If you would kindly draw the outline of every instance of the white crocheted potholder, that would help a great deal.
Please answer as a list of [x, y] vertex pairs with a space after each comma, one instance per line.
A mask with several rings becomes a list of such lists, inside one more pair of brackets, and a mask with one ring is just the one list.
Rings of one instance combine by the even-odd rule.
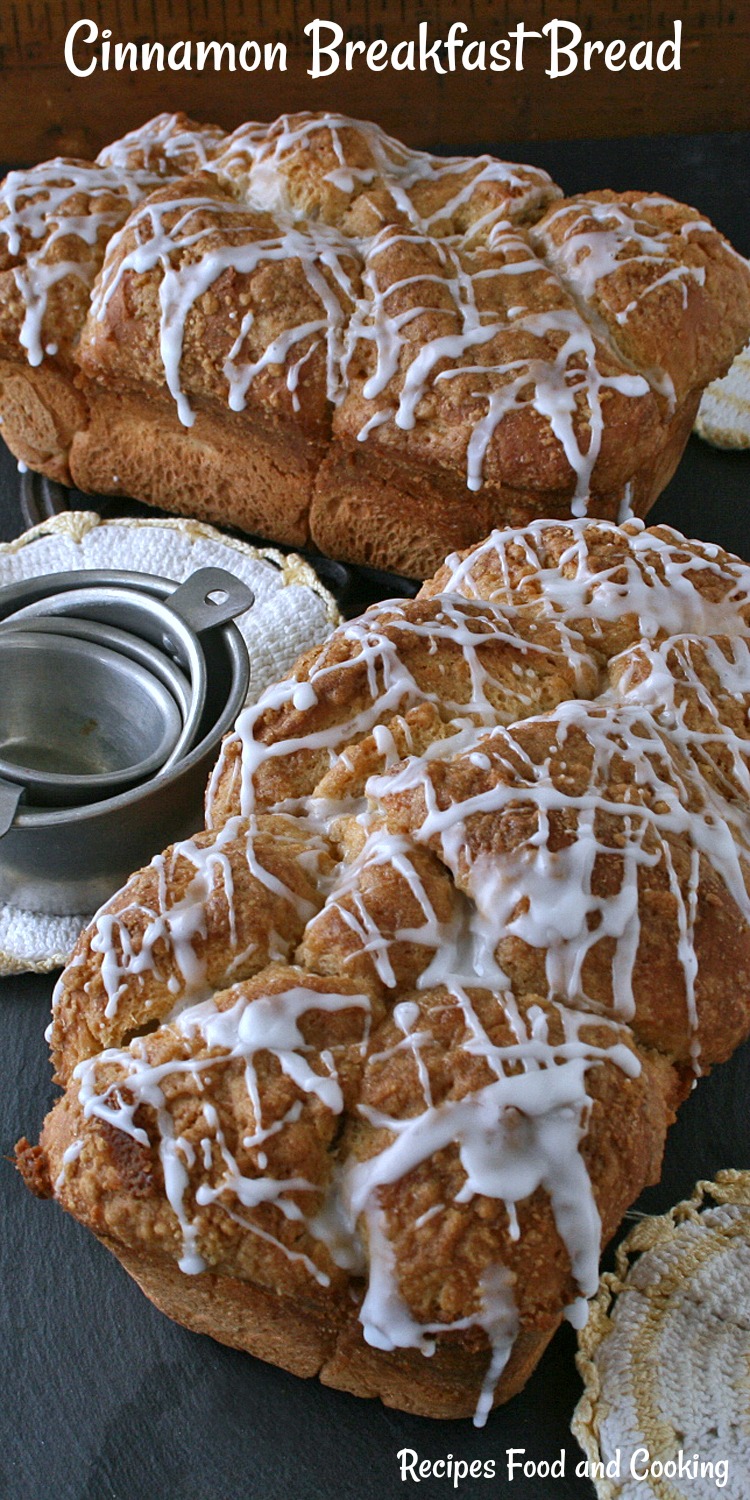
[[[255, 606], [236, 621], [248, 647], [251, 669], [248, 701], [254, 701], [268, 685], [286, 673], [303, 650], [323, 639], [339, 618], [337, 606], [308, 563], [295, 554], [285, 556], [272, 548], [258, 548], [225, 536], [209, 525], [186, 519], [132, 519], [105, 521], [93, 512], [69, 512], [44, 522], [10, 543], [0, 545], [0, 587], [44, 574], [83, 569], [121, 569], [154, 574], [180, 582], [201, 566], [225, 567], [254, 590]], [[91, 913], [74, 916], [49, 916], [0, 904], [0, 974], [49, 971], [63, 964]]]
[[697, 435], [713, 446], [723, 449], [750, 450], [750, 342], [734, 360], [727, 374], [708, 385], [702, 396], [694, 428]]
[[587, 1326], [579, 1333], [578, 1366], [586, 1388], [573, 1416], [572, 1428], [587, 1456], [587, 1471], [601, 1500], [702, 1500], [722, 1494], [728, 1500], [747, 1500], [750, 1495], [750, 1172], [725, 1171], [712, 1183], [698, 1183], [694, 1197], [662, 1217], [641, 1219], [617, 1250], [616, 1272], [603, 1275]]

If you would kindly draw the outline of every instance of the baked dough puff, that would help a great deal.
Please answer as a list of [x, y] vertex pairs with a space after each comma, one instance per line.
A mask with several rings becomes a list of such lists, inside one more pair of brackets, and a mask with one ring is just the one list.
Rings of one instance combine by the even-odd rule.
[[746, 847], [745, 813], [750, 800], [750, 634], [746, 636], [671, 636], [656, 644], [644, 643], [612, 659], [608, 668], [617, 697], [646, 706], [702, 777], [725, 800], [724, 817], [734, 836]]
[[657, 1172], [676, 1094], [674, 1072], [664, 1060], [638, 1051], [628, 1030], [532, 996], [523, 998], [455, 985], [406, 995], [371, 1040], [357, 1115], [346, 1128], [341, 1192], [367, 1246], [369, 1278], [357, 1325], [352, 1326], [321, 1378], [355, 1392], [381, 1395], [387, 1403], [430, 1416], [482, 1416], [520, 1387], [567, 1308], [598, 1283], [598, 1253], [630, 1201]]
[[[173, 1315], [185, 1281], [194, 1306], [189, 1325], [199, 1328], [208, 1307], [212, 1334], [306, 1375], [318, 1369], [333, 1327], [351, 1313], [346, 1271], [335, 1262], [335, 1232], [315, 1228], [331, 1181], [333, 1145], [341, 1113], [354, 1099], [370, 1028], [378, 1020], [368, 997], [347, 981], [327, 981], [281, 965], [272, 965], [254, 978], [185, 1009], [151, 1034], [78, 1065], [68, 1090], [46, 1121], [40, 1149], [61, 1202], [119, 1254], [128, 1268], [134, 1255], [140, 1281], [159, 1306]], [[225, 1313], [217, 1333], [216, 1317], [223, 1302]]]
[[323, 116], [305, 112], [282, 116], [270, 126], [241, 126], [227, 141], [217, 166], [249, 200], [300, 219], [309, 218], [337, 229], [341, 234], [355, 238], [375, 233], [384, 223], [404, 221], [407, 202], [390, 181], [391, 173], [410, 160], [412, 152], [374, 127], [335, 114]]
[[79, 161], [60, 159], [33, 169], [11, 173], [5, 182], [0, 209], [0, 405], [4, 434], [18, 459], [53, 478], [70, 484], [68, 454], [73, 435], [86, 420], [87, 404], [74, 385], [74, 349], [88, 311], [92, 284], [101, 266], [108, 238], [127, 218], [139, 194], [136, 184], [122, 179], [116, 172]]
[[[539, 1001], [457, 987], [405, 995], [389, 1020], [356, 984], [274, 964], [254, 978], [178, 1013], [154, 1032], [78, 1065], [65, 1096], [47, 1119], [37, 1153], [25, 1147], [26, 1169], [46, 1173], [59, 1201], [109, 1245], [164, 1312], [304, 1375], [319, 1371], [327, 1383], [434, 1416], [478, 1415], [520, 1386], [568, 1306], [595, 1286], [599, 1251], [627, 1204], [657, 1170], [679, 1084], [667, 1061], [638, 1052], [628, 1032], [594, 1017]], [[399, 1348], [392, 1359], [388, 1333], [398, 1312]], [[346, 1110], [351, 1121], [340, 1140], [340, 1119]]]
[[[76, 160], [61, 159], [53, 165], [48, 163], [14, 174], [0, 207], [0, 332], [4, 345], [16, 345], [19, 358], [31, 353], [48, 351], [58, 365], [71, 366], [73, 348], [87, 314], [91, 286], [100, 268], [109, 237], [128, 218], [135, 196], [115, 172]], [[29, 275], [28, 258], [35, 272], [50, 282], [47, 298], [39, 303], [39, 320], [23, 295]]]
[[[238, 203], [221, 180], [207, 173], [180, 180], [151, 194], [109, 248], [92, 304], [92, 314], [80, 350], [80, 365], [89, 379], [106, 383], [116, 380], [135, 390], [151, 384], [173, 395], [190, 421], [187, 398], [213, 398], [240, 410], [253, 371], [253, 402], [276, 416], [295, 417], [309, 434], [327, 426], [325, 339], [320, 336], [328, 316], [342, 323], [358, 286], [358, 260], [341, 244], [325, 244], [304, 225], [284, 230], [272, 215]], [[166, 301], [177, 332], [153, 343]], [[296, 381], [289, 380], [289, 367], [300, 364]]]
[[[611, 488], [609, 448], [627, 443], [635, 470], [653, 441], [661, 420], [647, 382], [627, 371], [593, 333], [553, 270], [535, 256], [522, 229], [506, 225], [492, 233], [492, 248], [387, 228], [368, 247], [363, 275], [365, 302], [358, 307], [348, 334], [352, 347], [345, 399], [334, 415], [334, 434], [353, 440], [368, 421], [367, 451], [400, 454], [408, 430], [412, 463], [466, 463], [469, 489], [480, 497], [479, 473], [487, 465], [488, 519], [492, 525], [493, 475], [502, 474], [502, 491], [538, 490], [547, 514], [563, 492], [569, 499], [585, 469], [585, 490], [598, 496]], [[598, 426], [599, 402], [606, 403], [609, 433]], [[614, 460], [621, 473], [622, 452]]]
[[[359, 254], [342, 236], [316, 222], [291, 222], [235, 197], [231, 181], [208, 170], [152, 193], [108, 246], [79, 353], [79, 365], [96, 396], [88, 429], [78, 434], [70, 457], [74, 474], [83, 488], [107, 487], [114, 468], [129, 493], [141, 493], [155, 442], [160, 443], [160, 480], [170, 477], [170, 508], [195, 513], [196, 484], [202, 496], [202, 515], [224, 522], [232, 504], [243, 506], [242, 526], [292, 544], [306, 541], [310, 489], [328, 439], [330, 404], [337, 394], [342, 336], [359, 288]], [[254, 457], [242, 447], [254, 443]]]
[[52, 362], [52, 368], [72, 368], [74, 350], [88, 310], [91, 289], [102, 264], [108, 239], [124, 224], [134, 206], [161, 181], [193, 171], [210, 156], [210, 146], [222, 133], [195, 125], [184, 116], [162, 116], [152, 123], [154, 130], [138, 131], [105, 149], [95, 163], [63, 157], [9, 174], [4, 183], [0, 203], [0, 339], [7, 353], [16, 344], [18, 356], [39, 366], [43, 355]]
[[326, 840], [308, 828], [304, 820], [267, 815], [250, 821], [230, 820], [218, 833], [202, 832], [167, 849], [139, 872], [101, 909], [81, 936], [55, 991], [50, 1038], [57, 1078], [65, 1083], [78, 1061], [108, 1047], [122, 1045], [131, 1035], [151, 1028], [183, 1000], [203, 997], [263, 968], [270, 960], [286, 958], [292, 954], [312, 913], [322, 904], [321, 884], [333, 865]]
[[206, 167], [217, 158], [225, 146], [228, 136], [218, 126], [196, 123], [181, 111], [174, 114], [163, 113], [102, 149], [97, 158], [98, 163], [130, 174], [147, 175], [155, 187], [160, 178], [188, 176]]
[[473, 246], [491, 243], [508, 223], [525, 224], [538, 218], [548, 204], [560, 196], [560, 190], [542, 169], [498, 161], [488, 156], [469, 158], [432, 158], [413, 152], [411, 166], [406, 168], [402, 182], [410, 201], [409, 218], [422, 230], [437, 237], [462, 236]]
[[[389, 827], [433, 849], [474, 905], [489, 952], [518, 993], [532, 991], [615, 1014], [631, 1024], [639, 1040], [679, 1062], [704, 1069], [728, 1056], [750, 1029], [750, 926], [747, 919], [748, 853], [733, 840], [724, 821], [724, 805], [671, 738], [639, 707], [568, 703], [552, 713], [479, 738], [469, 752], [430, 762], [408, 763], [370, 785], [381, 799]], [[729, 994], [725, 982], [727, 962], [735, 979]]]
[[465, 898], [456, 889], [446, 869], [432, 853], [401, 834], [390, 834], [379, 819], [365, 825], [351, 818], [337, 828], [345, 855], [323, 909], [309, 921], [298, 954], [299, 961], [315, 973], [352, 975], [390, 1004], [395, 993], [415, 986], [430, 965], [437, 962], [440, 951], [455, 939], [465, 922]]
[[[447, 596], [432, 599], [386, 601], [338, 628], [323, 647], [301, 658], [292, 677], [273, 687], [239, 717], [235, 732], [226, 738], [207, 792], [207, 822], [216, 827], [228, 816], [309, 796], [345, 750], [348, 760], [350, 749], [381, 725], [423, 703], [433, 706], [438, 723], [475, 725], [509, 722], [578, 694], [596, 691], [598, 673], [587, 652], [552, 622], [525, 618], [506, 608]], [[425, 748], [430, 734], [423, 721], [420, 740]]]
[[598, 1252], [631, 1201], [658, 1172], [666, 1126], [696, 1076], [727, 1056], [750, 1032], [750, 569], [737, 558], [668, 530], [579, 521], [496, 532], [465, 556], [454, 556], [415, 600], [388, 601], [345, 624], [243, 715], [225, 745], [207, 795], [211, 828], [151, 861], [92, 921], [59, 983], [51, 1042], [65, 1097], [52, 1109], [38, 1147], [19, 1142], [18, 1164], [33, 1190], [57, 1197], [110, 1247], [157, 1305], [181, 1322], [298, 1372], [422, 1415], [483, 1419], [525, 1382], [565, 1311], [577, 1320], [597, 1281]]
[[32, 468], [70, 485], [69, 450], [75, 432], [85, 426], [88, 416], [86, 399], [74, 382], [78, 342], [89, 308], [93, 284], [100, 271], [109, 239], [121, 228], [144, 195], [168, 179], [194, 170], [208, 160], [221, 135], [214, 127], [199, 127], [185, 117], [161, 115], [146, 130], [140, 130], [104, 149], [96, 163], [60, 158], [9, 174], [3, 184], [0, 199], [0, 399], [4, 434], [16, 454]]
[[[434, 530], [437, 512], [443, 512], [443, 546], [458, 548], [497, 525], [585, 510], [589, 496], [598, 513], [615, 517], [626, 490], [648, 462], [648, 455], [666, 445], [668, 422], [645, 379], [600, 338], [554, 271], [535, 255], [522, 228], [505, 223], [494, 227], [488, 245], [387, 227], [368, 244], [362, 277], [364, 292], [349, 326], [346, 394], [333, 415], [334, 449], [318, 483], [311, 513], [311, 533], [322, 549], [353, 557], [369, 544], [371, 562], [380, 566], [398, 545], [398, 519], [391, 496], [395, 486], [410, 488], [411, 551], [424, 546], [411, 571], [423, 577], [434, 565]], [[461, 504], [446, 512], [443, 488], [446, 476], [458, 469], [466, 475]]]

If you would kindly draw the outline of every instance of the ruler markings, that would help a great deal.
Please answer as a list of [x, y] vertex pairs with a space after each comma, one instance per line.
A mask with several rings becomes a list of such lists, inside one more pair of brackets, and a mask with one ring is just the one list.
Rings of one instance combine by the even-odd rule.
[[[184, 39], [189, 32], [199, 29], [219, 41], [246, 38], [256, 28], [262, 37], [270, 19], [263, 0], [252, 0], [252, 4], [222, 1], [219, 13], [203, 0], [166, 0], [166, 26], [159, 23], [157, 0], [124, 0], [115, 0], [116, 32], [112, 39], [131, 40], [134, 28], [140, 37], [148, 14], [153, 37], [168, 42]], [[48, 0], [28, 0], [26, 6], [12, 0], [8, 8], [10, 25], [3, 24], [0, 33], [5, 44], [4, 67], [21, 66], [32, 60], [41, 39], [60, 47], [60, 56], [53, 61], [64, 67], [61, 48], [69, 27], [69, 8], [64, 0], [52, 6]], [[651, 0], [623, 12], [619, 0], [607, 0], [606, 5], [592, 5], [590, 0], [574, 0], [573, 11], [585, 33], [616, 34], [624, 30], [632, 37], [665, 30], [674, 18]], [[448, 24], [458, 10], [461, 18], [468, 16], [485, 37], [507, 29], [519, 18], [508, 2], [498, 5], [476, 0], [444, 0], [437, 0], [428, 8], [432, 34]], [[687, 0], [683, 7], [683, 33], [732, 32], [738, 27], [737, 9], [721, 0]], [[345, 27], [356, 24], [358, 36], [368, 32], [373, 22], [369, 0], [332, 0], [324, 7], [312, 1], [305, 6], [311, 18], [324, 12]], [[274, 0], [276, 23], [287, 28], [291, 38], [290, 51], [293, 55], [307, 54], [308, 44], [302, 33], [299, 0]], [[384, 0], [379, 0], [378, 9], [385, 35], [394, 41], [402, 39], [416, 8], [410, 0], [400, 0], [394, 26], [394, 8]], [[552, 11], [548, 0], [534, 0], [525, 6], [524, 20], [530, 29], [541, 29]], [[101, 29], [105, 23], [103, 0], [98, 0], [95, 9]], [[90, 0], [75, 7], [80, 16], [91, 14]]]
[[85, 155], [111, 137], [113, 84], [123, 83], [121, 117], [124, 130], [159, 110], [187, 105], [198, 118], [216, 118], [230, 128], [246, 116], [248, 79], [242, 72], [206, 70], [189, 74], [138, 70], [111, 77], [100, 67], [78, 85], [64, 65], [63, 44], [72, 20], [93, 15], [112, 29], [112, 42], [159, 40], [166, 47], [185, 40], [246, 41], [283, 40], [289, 53], [287, 74], [253, 74], [253, 115], [270, 119], [282, 106], [289, 110], [332, 107], [357, 115], [371, 114], [393, 133], [405, 135], [414, 145], [442, 139], [455, 145], [535, 136], [596, 135], [604, 128], [625, 135], [633, 132], [742, 129], [747, 127], [746, 78], [750, 39], [750, 5], [730, 0], [683, 0], [683, 73], [610, 75], [601, 68], [560, 80], [554, 88], [544, 87], [545, 48], [527, 46], [524, 73], [464, 72], [460, 64], [452, 74], [385, 72], [369, 74], [360, 55], [349, 73], [343, 66], [322, 86], [309, 79], [310, 46], [303, 29], [310, 19], [326, 16], [342, 25], [347, 40], [384, 38], [390, 46], [415, 36], [419, 21], [428, 21], [431, 42], [445, 38], [452, 20], [466, 20], [471, 39], [503, 38], [522, 18], [528, 30], [538, 30], [561, 9], [589, 38], [670, 38], [674, 13], [663, 0], [523, 0], [356, 0], [191, 0], [33, 0], [0, 0], [0, 137], [7, 155], [24, 162], [60, 152]]

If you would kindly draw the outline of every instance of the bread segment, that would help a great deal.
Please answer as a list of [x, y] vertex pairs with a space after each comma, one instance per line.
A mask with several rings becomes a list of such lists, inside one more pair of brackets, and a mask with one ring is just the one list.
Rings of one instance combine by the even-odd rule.
[[579, 302], [587, 307], [620, 357], [642, 371], [656, 394], [672, 411], [701, 385], [705, 346], [710, 345], [726, 361], [750, 309], [750, 287], [736, 279], [737, 254], [698, 211], [659, 195], [602, 191], [556, 203], [529, 232], [533, 244]]
[[335, 437], [395, 463], [446, 472], [464, 466], [466, 487], [472, 494], [486, 489], [491, 509], [501, 512], [502, 491], [528, 493], [532, 507], [566, 500], [580, 515], [591, 497], [605, 496], [621, 482], [624, 448], [629, 452], [633, 475], [664, 436], [658, 410], [646, 380], [603, 344], [553, 272], [535, 254], [522, 230], [496, 225], [486, 246], [385, 229], [369, 246], [363, 273], [365, 296], [350, 324], [347, 392], [333, 419]]
[[243, 715], [226, 742], [207, 797], [210, 828], [158, 856], [99, 911], [57, 985], [51, 1041], [63, 1095], [47, 1118], [39, 1145], [19, 1144], [18, 1165], [33, 1191], [56, 1199], [99, 1236], [161, 1309], [191, 1327], [327, 1384], [426, 1416], [485, 1416], [520, 1388], [565, 1314], [580, 1322], [598, 1279], [598, 1253], [639, 1191], [658, 1177], [666, 1129], [696, 1077], [722, 1060], [750, 1033], [750, 655], [750, 567], [716, 547], [658, 528], [578, 520], [495, 533], [465, 555], [451, 557], [417, 599], [387, 601], [340, 627]]
[[424, 578], [450, 548], [463, 549], [499, 525], [522, 525], [538, 517], [643, 515], [676, 468], [705, 386], [723, 373], [750, 334], [750, 272], [745, 261], [693, 210], [653, 194], [597, 192], [566, 200], [544, 171], [487, 156], [442, 158], [407, 148], [372, 125], [337, 115], [297, 114], [266, 125], [249, 123], [228, 136], [178, 116], [163, 116], [104, 149], [96, 163], [56, 161], [8, 177], [0, 190], [0, 394], [5, 438], [22, 461], [86, 490], [126, 493], [170, 509], [242, 526], [288, 543], [312, 542], [336, 556]]

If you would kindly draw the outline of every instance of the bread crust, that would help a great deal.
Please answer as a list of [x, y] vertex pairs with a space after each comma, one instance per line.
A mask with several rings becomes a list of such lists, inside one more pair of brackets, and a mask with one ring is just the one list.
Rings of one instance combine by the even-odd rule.
[[[203, 1275], [199, 1286], [187, 1288], [184, 1278], [174, 1265], [142, 1254], [135, 1255], [102, 1235], [101, 1240], [159, 1310], [193, 1332], [205, 1334], [303, 1378], [318, 1376], [322, 1384], [361, 1398], [379, 1398], [385, 1405], [411, 1414], [441, 1419], [471, 1418], [476, 1403], [472, 1393], [481, 1379], [487, 1355], [483, 1347], [469, 1353], [461, 1346], [444, 1344], [428, 1362], [414, 1350], [398, 1351], [387, 1360], [364, 1342], [357, 1320], [326, 1323], [325, 1317], [307, 1306], [233, 1278]], [[510, 1399], [524, 1386], [559, 1325], [559, 1318], [550, 1328], [520, 1333], [497, 1389], [498, 1404]]]
[[313, 483], [325, 448], [319, 440], [261, 414], [234, 414], [208, 400], [197, 407], [193, 427], [182, 427], [171, 405], [157, 395], [87, 387], [88, 422], [73, 433], [69, 454], [71, 481], [84, 492], [131, 495], [168, 510], [219, 524], [230, 524], [292, 546], [303, 546], [309, 543], [308, 516]]

